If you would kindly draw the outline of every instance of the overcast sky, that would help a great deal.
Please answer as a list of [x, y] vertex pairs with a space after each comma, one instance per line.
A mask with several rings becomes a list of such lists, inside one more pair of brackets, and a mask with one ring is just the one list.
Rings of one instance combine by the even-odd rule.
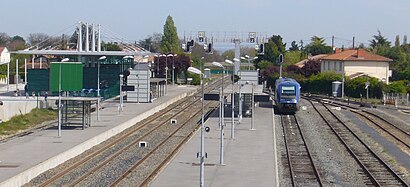
[[354, 35], [357, 43], [368, 43], [372, 36], [376, 34], [378, 29], [392, 42], [396, 35], [410, 35], [410, 0], [346, 0], [342, 1], [328, 0], [211, 0], [204, 1], [192, 0], [148, 0], [144, 1], [132, 0], [118, 0], [112, 1], [90, 0], [39, 0], [35, 1], [23, 0], [1, 0], [0, 32], [7, 32], [10, 36], [19, 35], [25, 37], [30, 33], [41, 32], [53, 35], [73, 25], [79, 21], [102, 24], [107, 29], [131, 41], [138, 41], [155, 32], [162, 32], [167, 15], [172, 15], [180, 37], [187, 33], [202, 30], [210, 32], [229, 32], [236, 31], [245, 33], [252, 31], [266, 33], [270, 36], [273, 34], [282, 36], [289, 46], [291, 41], [309, 40], [314, 35], [327, 38], [328, 44], [332, 35], [337, 38], [336, 45], [351, 45], [351, 40]]

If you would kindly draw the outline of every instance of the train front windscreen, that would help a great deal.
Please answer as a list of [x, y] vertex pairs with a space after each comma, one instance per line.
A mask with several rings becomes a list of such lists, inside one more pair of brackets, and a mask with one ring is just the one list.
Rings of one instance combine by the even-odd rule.
[[296, 91], [295, 86], [282, 86], [282, 90], [281, 94], [284, 95], [290, 96], [294, 96], [296, 95]]

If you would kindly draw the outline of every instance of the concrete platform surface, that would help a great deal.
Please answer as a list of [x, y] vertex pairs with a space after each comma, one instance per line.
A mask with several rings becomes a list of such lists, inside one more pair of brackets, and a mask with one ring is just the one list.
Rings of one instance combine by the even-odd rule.
[[[250, 130], [251, 118], [243, 118], [241, 123], [235, 127], [235, 140], [230, 139], [231, 118], [226, 118], [225, 139], [225, 159], [224, 165], [219, 165], [220, 141], [219, 121], [218, 117], [213, 117], [208, 120], [205, 125], [211, 127], [211, 131], [205, 134], [205, 152], [209, 155], [205, 160], [205, 186], [210, 187], [259, 187], [276, 186], [276, 179], [273, 128], [273, 111], [270, 103], [264, 103], [263, 105], [256, 107], [255, 112], [254, 126], [256, 130]], [[200, 133], [198, 133], [189, 141], [172, 161], [159, 175], [152, 183], [150, 187], [164, 187], [199, 186], [200, 182], [199, 173], [200, 173], [199, 160], [196, 156], [200, 149]]]
[[197, 88], [193, 86], [169, 86], [167, 95], [153, 101], [153, 103], [124, 103], [124, 108], [120, 115], [118, 113], [118, 100], [108, 101], [101, 104], [105, 108], [100, 111], [100, 120], [96, 121], [96, 112], [92, 112], [92, 117], [91, 127], [81, 130], [81, 128], [71, 129], [62, 129], [62, 137], [58, 137], [58, 132], [56, 128], [39, 131], [28, 135], [0, 143], [0, 186], [19, 186], [29, 181], [41, 173], [79, 154], [127, 128], [178, 100], [185, 97]]

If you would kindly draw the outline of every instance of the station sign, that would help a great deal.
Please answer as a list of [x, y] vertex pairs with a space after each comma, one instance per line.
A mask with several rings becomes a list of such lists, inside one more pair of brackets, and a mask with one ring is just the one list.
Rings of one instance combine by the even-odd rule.
[[135, 91], [135, 86], [123, 86], [121, 87], [122, 91]]
[[212, 94], [204, 94], [204, 100], [208, 100], [219, 101], [220, 99], [220, 98], [219, 94], [214, 94], [210, 93]]

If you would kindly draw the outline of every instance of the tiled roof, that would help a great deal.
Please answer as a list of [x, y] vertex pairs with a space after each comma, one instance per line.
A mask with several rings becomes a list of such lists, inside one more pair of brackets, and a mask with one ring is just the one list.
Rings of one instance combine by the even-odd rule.
[[2, 52], [5, 48], [6, 47], [0, 47], [0, 55]]
[[358, 49], [356, 50], [346, 50], [342, 52], [330, 55], [326, 57], [322, 58], [322, 60], [328, 60], [347, 61], [377, 61], [390, 62], [394, 60], [385, 57], [368, 52], [363, 49]]
[[316, 55], [311, 57], [307, 59], [305, 59], [295, 64], [296, 66], [300, 67], [300, 68], [304, 66], [306, 62], [310, 61], [308, 60], [314, 61], [318, 61], [327, 56], [329, 55], [327, 54], [318, 54], [320, 55]]

